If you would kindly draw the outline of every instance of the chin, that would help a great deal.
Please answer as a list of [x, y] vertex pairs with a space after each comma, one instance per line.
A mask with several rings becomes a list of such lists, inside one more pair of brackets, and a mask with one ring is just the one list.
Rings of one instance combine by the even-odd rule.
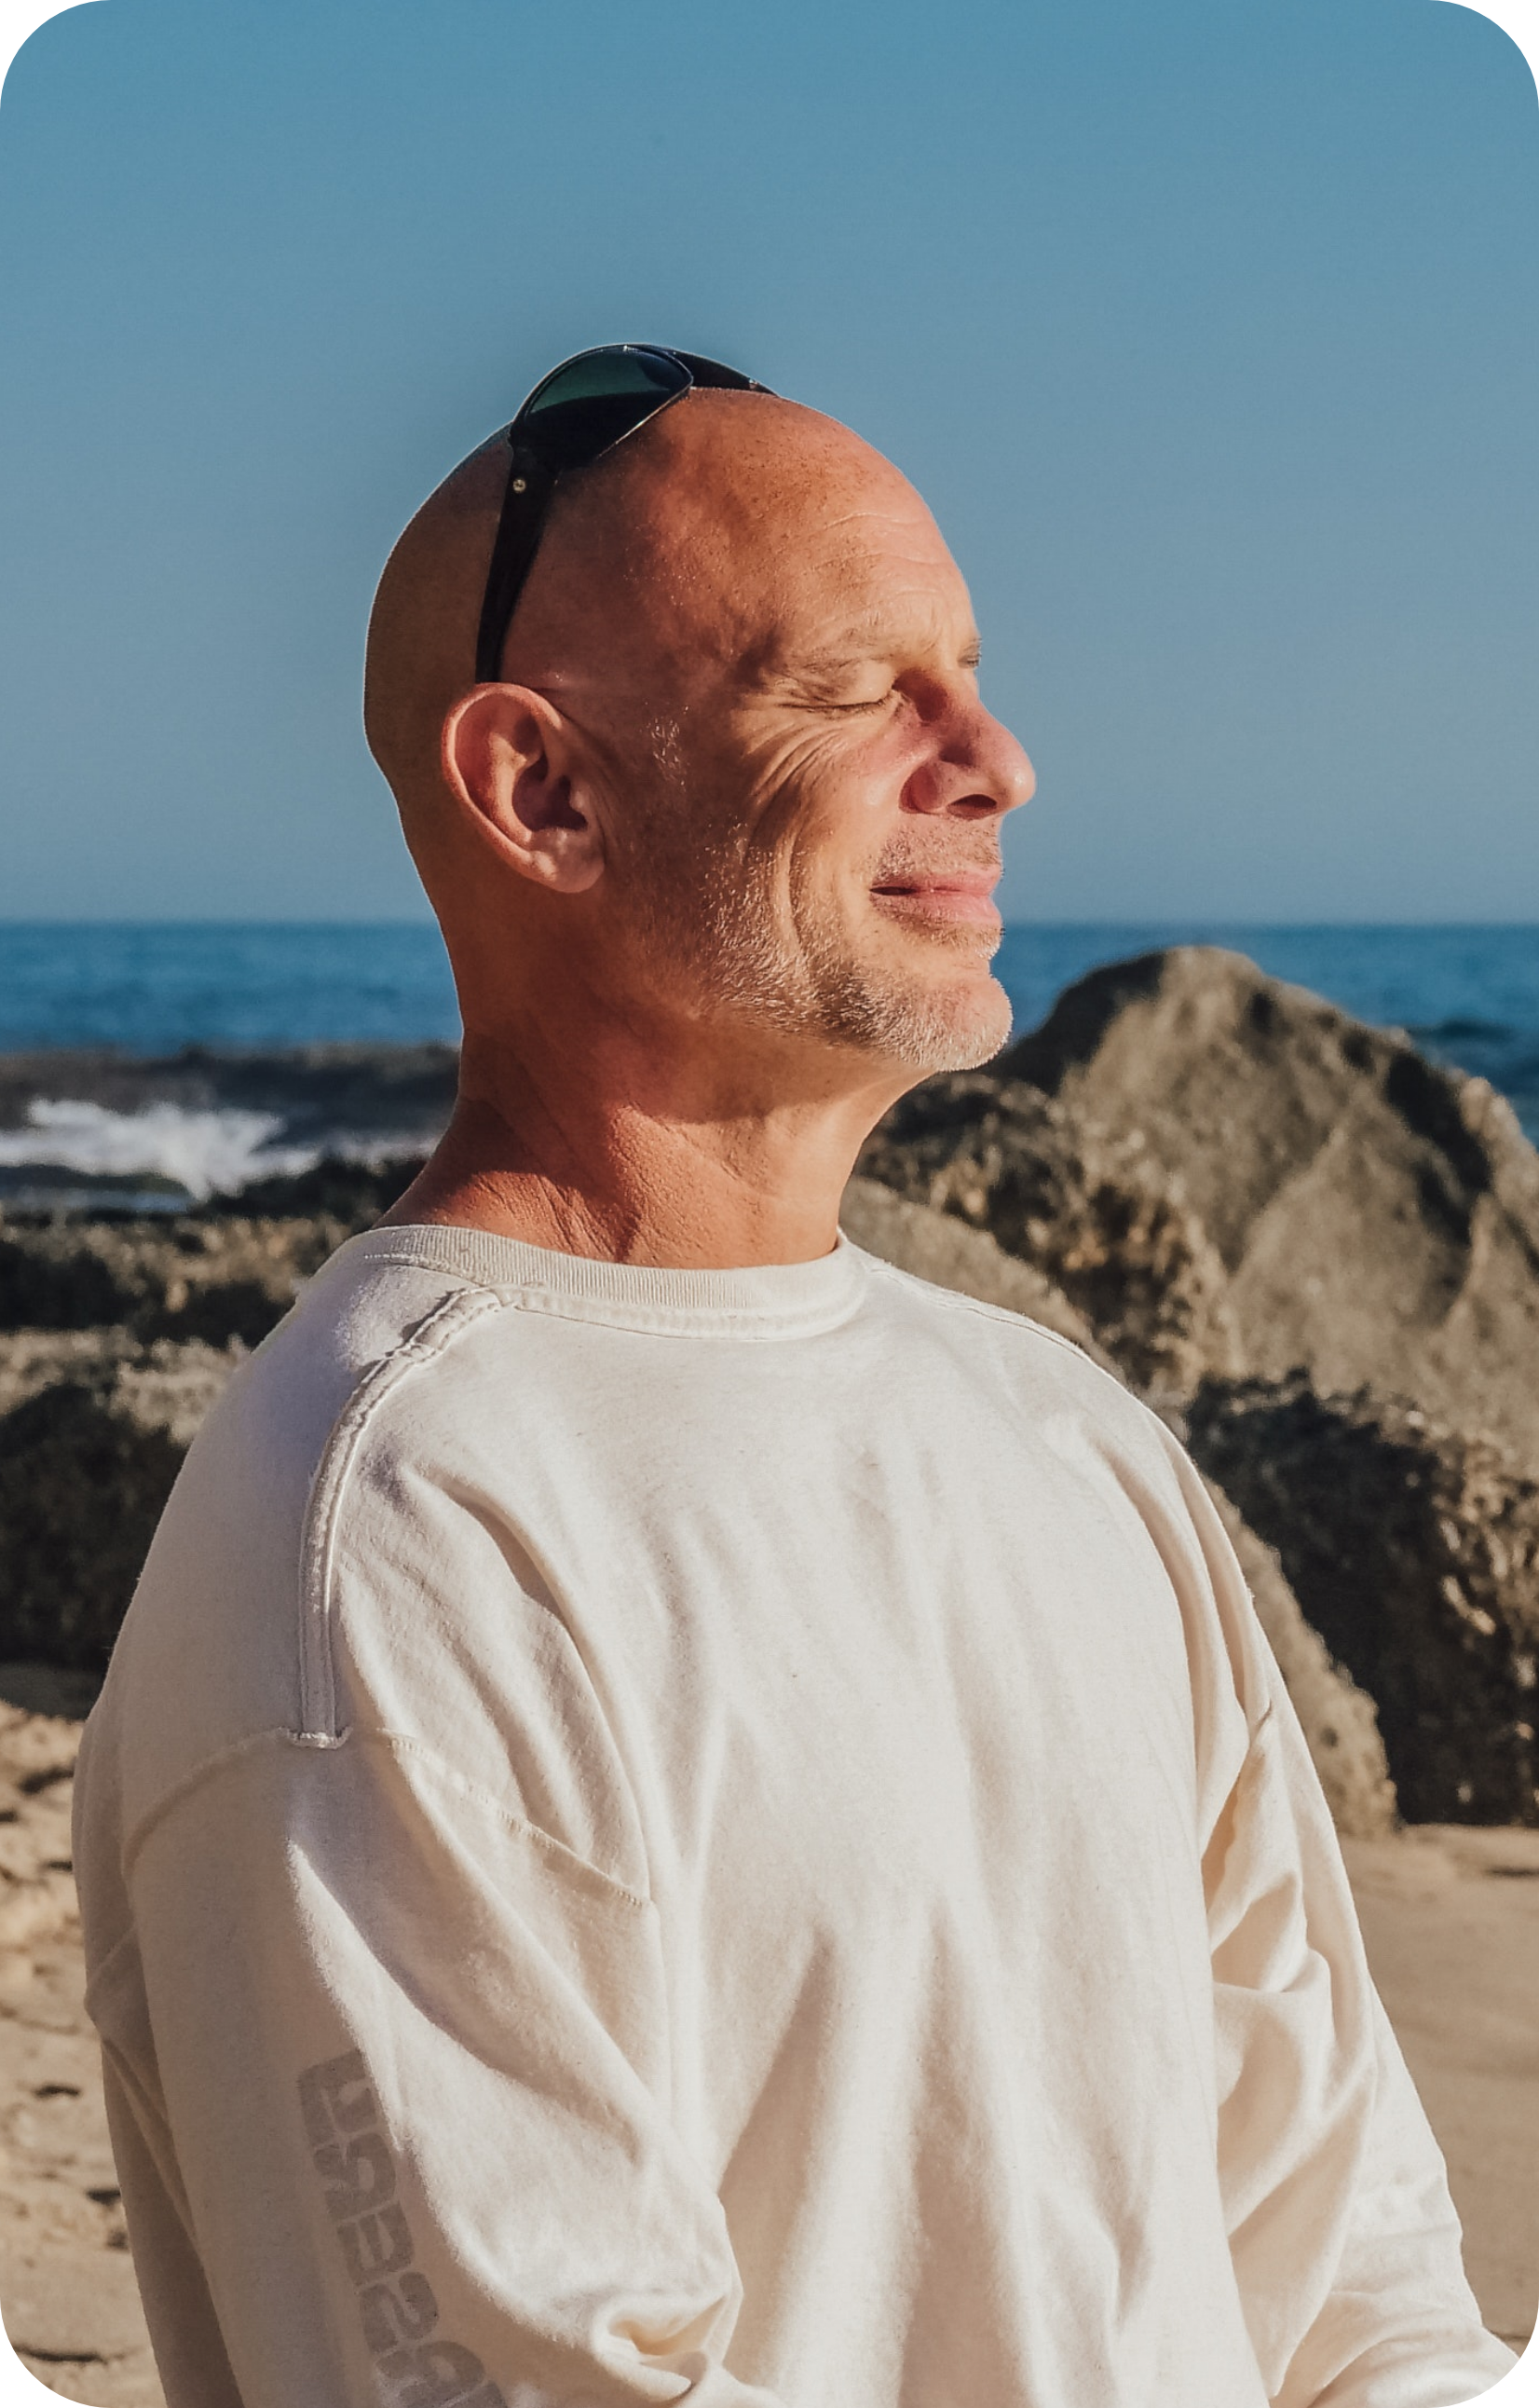
[[841, 982], [842, 992], [827, 999], [834, 1007], [825, 1025], [827, 1033], [905, 1065], [922, 1075], [976, 1068], [990, 1060], [1005, 1047], [1012, 1029], [1011, 1005], [1004, 989], [979, 963], [968, 976], [864, 977]]
[[999, 930], [949, 929], [905, 932], [901, 961], [889, 957], [870, 979], [874, 1001], [883, 1001], [891, 1047], [900, 1060], [929, 1073], [980, 1068], [1002, 1050], [1011, 1034], [1012, 1013], [1008, 996], [989, 967], [1001, 940]]
[[974, 992], [965, 998], [937, 998], [927, 1013], [921, 1008], [914, 1032], [918, 1043], [908, 1058], [930, 1073], [977, 1068], [994, 1058], [1006, 1045], [1012, 1030], [1011, 1005], [1003, 988], [990, 979], [987, 997]]

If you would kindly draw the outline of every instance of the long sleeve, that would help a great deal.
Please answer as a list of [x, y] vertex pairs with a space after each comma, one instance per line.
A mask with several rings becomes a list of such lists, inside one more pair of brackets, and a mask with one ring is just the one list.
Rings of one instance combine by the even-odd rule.
[[1251, 2338], [1275, 2408], [1458, 2408], [1489, 2389], [1515, 2362], [1506, 2347], [1485, 2331], [1462, 2269], [1460, 2229], [1440, 2154], [1370, 1976], [1339, 1847], [1299, 1723], [1249, 1608], [1237, 1565], [1199, 1484], [1187, 1484], [1247, 1721], [1243, 1755], [1204, 1832], [1218, 2066], [1219, 2170], [1233, 2260]]
[[[524, 1823], [418, 1744], [361, 1734], [320, 1749], [276, 1733], [247, 1743], [175, 1801], [139, 1842], [130, 1873], [139, 1968], [107, 1960], [94, 1983], [129, 2214], [165, 2220], [168, 2200], [187, 2227], [207, 2290], [207, 2313], [190, 2315], [190, 2296], [147, 2300], [173, 2408], [281, 2408], [323, 2399], [330, 2408], [533, 2408], [579, 2399], [600, 2408], [685, 2399], [702, 2408], [775, 2408], [721, 2368], [740, 2294], [720, 2206], [670, 2129], [656, 1923], [650, 1904]], [[114, 2015], [114, 1987], [144, 2000], [149, 2033]]]

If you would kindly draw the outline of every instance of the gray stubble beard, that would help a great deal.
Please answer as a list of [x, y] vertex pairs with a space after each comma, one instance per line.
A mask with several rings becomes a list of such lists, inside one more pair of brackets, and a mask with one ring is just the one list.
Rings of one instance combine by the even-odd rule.
[[[909, 988], [881, 977], [841, 946], [834, 931], [791, 896], [799, 947], [792, 953], [780, 935], [770, 882], [738, 858], [713, 853], [691, 860], [687, 878], [645, 876], [644, 914], [648, 940], [696, 990], [703, 1012], [729, 1014], [755, 1027], [791, 1036], [819, 1036], [831, 1044], [904, 1063], [923, 1075], [974, 1068], [990, 1060], [1007, 1041], [1012, 1020], [1008, 997], [992, 980], [988, 1005], [951, 1003], [919, 982]], [[977, 939], [939, 930], [923, 941], [976, 958]], [[679, 906], [692, 882], [694, 910]]]

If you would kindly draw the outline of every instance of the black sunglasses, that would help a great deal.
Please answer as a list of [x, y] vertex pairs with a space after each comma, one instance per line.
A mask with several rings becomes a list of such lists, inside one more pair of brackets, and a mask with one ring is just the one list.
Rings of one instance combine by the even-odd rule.
[[766, 393], [771, 390], [735, 370], [692, 353], [641, 344], [610, 344], [585, 351], [557, 366], [534, 388], [506, 432], [510, 452], [509, 473], [488, 575], [477, 641], [476, 682], [496, 682], [508, 625], [537, 549], [553, 489], [562, 474], [591, 463], [693, 386]]

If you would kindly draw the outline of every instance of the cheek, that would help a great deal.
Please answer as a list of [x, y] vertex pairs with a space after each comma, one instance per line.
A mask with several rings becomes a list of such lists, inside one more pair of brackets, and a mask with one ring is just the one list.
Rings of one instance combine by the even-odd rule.
[[841, 781], [838, 791], [809, 798], [809, 808], [792, 832], [784, 854], [784, 882], [794, 915], [804, 923], [839, 924], [848, 928], [872, 915], [870, 885], [884, 847], [890, 819], [878, 802], [857, 783]]
[[752, 828], [755, 842], [768, 849], [827, 853], [831, 860], [864, 857], [879, 845], [917, 764], [914, 745], [905, 733], [891, 727], [879, 730], [819, 729], [783, 739], [755, 764]]

